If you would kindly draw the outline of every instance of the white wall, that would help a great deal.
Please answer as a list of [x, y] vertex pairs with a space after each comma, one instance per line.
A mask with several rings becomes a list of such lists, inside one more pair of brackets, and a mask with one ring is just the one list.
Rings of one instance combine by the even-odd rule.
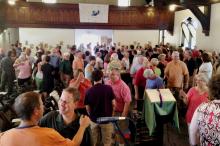
[[11, 44], [15, 44], [17, 40], [18, 42], [19, 38], [18, 28], [7, 28], [9, 29], [5, 29], [3, 33], [0, 34], [0, 47], [4, 49], [5, 50], [9, 50], [11, 45]]
[[220, 46], [220, 41], [217, 39], [220, 38], [220, 14], [220, 4], [218, 3], [219, 4], [214, 4], [212, 5], [211, 16], [210, 35], [206, 37], [204, 33], [202, 33], [202, 28], [201, 24], [198, 20], [190, 10], [177, 11], [175, 14], [174, 31], [174, 35], [172, 36], [168, 33], [166, 32], [165, 38], [165, 42], [170, 42], [176, 46], [179, 46], [181, 41], [181, 22], [186, 19], [186, 18], [191, 17], [196, 21], [198, 25], [197, 30], [196, 42], [199, 49], [214, 50], [220, 50], [218, 49]]
[[[73, 29], [61, 29], [43, 28], [19, 28], [19, 31], [20, 41], [23, 45], [24, 46], [31, 47], [31, 46], [35, 48], [37, 46], [38, 46], [43, 43], [43, 44], [48, 46], [48, 50], [50, 50], [58, 45], [60, 45], [61, 42], [63, 42], [62, 49], [62, 51], [65, 51], [67, 47], [67, 45], [73, 45], [75, 42], [75, 30]], [[35, 50], [34, 48], [33, 53]]]
[[75, 42], [78, 47], [82, 42], [83, 43], [84, 43], [85, 47], [87, 45], [85, 44], [92, 43], [92, 47], [96, 45], [97, 43], [98, 41], [100, 45], [101, 43], [101, 37], [105, 37], [110, 38], [112, 39], [113, 35], [113, 31], [112, 30], [108, 30], [100, 29], [101, 30], [93, 29], [76, 29], [75, 32]]
[[159, 34], [159, 30], [114, 30], [113, 33], [113, 42], [118, 43], [119, 41], [121, 45], [127, 45], [134, 44], [134, 41], [141, 44], [142, 45], [147, 44], [145, 43], [151, 42], [153, 46], [154, 45], [158, 44]]

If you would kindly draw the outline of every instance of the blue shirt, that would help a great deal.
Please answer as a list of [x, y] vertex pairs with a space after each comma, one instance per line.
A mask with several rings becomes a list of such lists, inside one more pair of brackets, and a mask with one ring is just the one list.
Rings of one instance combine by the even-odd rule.
[[49, 64], [53, 66], [54, 68], [58, 68], [60, 64], [60, 58], [58, 56], [52, 55], [51, 54]]
[[159, 89], [163, 87], [164, 87], [163, 79], [161, 77], [157, 77], [154, 79], [147, 79], [146, 84], [146, 88], [149, 89]]

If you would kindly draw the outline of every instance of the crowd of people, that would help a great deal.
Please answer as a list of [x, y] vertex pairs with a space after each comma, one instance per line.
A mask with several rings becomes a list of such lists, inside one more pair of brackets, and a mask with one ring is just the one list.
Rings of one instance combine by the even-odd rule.
[[[15, 101], [15, 111], [21, 119], [21, 123], [18, 127], [5, 132], [0, 135], [0, 145], [9, 146], [24, 146], [33, 143], [33, 145], [91, 145], [98, 145], [101, 143], [107, 146], [112, 145], [116, 140], [120, 145], [124, 145], [123, 139], [120, 138], [111, 123], [98, 123], [96, 118], [118, 116], [128, 117], [131, 108], [138, 108], [137, 100], [143, 100], [145, 89], [154, 89], [169, 88], [176, 98], [180, 116], [182, 113], [182, 102], [187, 105], [186, 119], [189, 129], [189, 140], [190, 144], [194, 145], [198, 144], [197, 137], [199, 131], [200, 139], [202, 145], [214, 145], [220, 142], [220, 132], [218, 127], [219, 119], [219, 100], [220, 58], [218, 54], [214, 53], [210, 53], [202, 50], [185, 48], [174, 48], [168, 44], [164, 45], [157, 45], [154, 47], [149, 44], [144, 46], [116, 46], [115, 44], [109, 47], [97, 44], [94, 48], [94, 54], [90, 49], [78, 50], [75, 45], [69, 48], [67, 52], [63, 52], [61, 46], [58, 46], [51, 51], [44, 50], [44, 48], [35, 48], [36, 56], [31, 55], [31, 48], [22, 47], [22, 43], [16, 43], [5, 55], [5, 50], [0, 49], [0, 90], [5, 91], [9, 94], [13, 93], [15, 84], [20, 88], [32, 87], [30, 91], [21, 94]], [[43, 116], [43, 102], [54, 89], [58, 89], [62, 92], [59, 99], [58, 104], [59, 111], [51, 111]], [[123, 132], [127, 132], [128, 124], [126, 121], [121, 121], [120, 126]], [[17, 143], [24, 135], [27, 140]], [[32, 92], [37, 89], [39, 93]], [[80, 117], [78, 113], [85, 115]], [[47, 128], [53, 128], [53, 130]]]

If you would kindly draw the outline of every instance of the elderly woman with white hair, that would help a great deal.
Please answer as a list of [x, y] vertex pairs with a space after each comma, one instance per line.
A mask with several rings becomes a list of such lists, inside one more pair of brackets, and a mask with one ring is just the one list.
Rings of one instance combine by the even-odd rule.
[[[141, 99], [143, 99], [144, 91], [145, 91], [146, 79], [143, 75], [145, 69], [150, 68], [150, 64], [147, 58], [142, 58], [144, 59], [143, 61], [143, 65], [136, 73], [134, 79], [134, 84], [135, 96], [135, 100], [138, 101]], [[135, 107], [136, 109], [136, 104], [138, 103], [135, 103]]]
[[186, 121], [189, 127], [190, 124], [194, 113], [197, 108], [201, 103], [209, 101], [208, 100], [208, 83], [209, 79], [205, 74], [201, 73], [200, 73], [195, 76], [195, 78], [196, 86], [191, 88], [190, 89], [187, 93], [187, 94], [182, 90], [180, 90], [180, 96], [184, 97], [183, 98], [183, 100], [187, 106], [186, 119]]
[[15, 62], [13, 66], [17, 71], [18, 69], [17, 81], [18, 79], [18, 84], [21, 88], [22, 87], [30, 85], [31, 75], [32, 71], [30, 62], [28, 58], [27, 58], [25, 53], [23, 52], [22, 52], [19, 57]]
[[156, 75], [160, 76], [161, 74], [161, 70], [156, 66], [159, 64], [159, 60], [156, 58], [152, 58], [150, 62], [151, 62], [151, 68], [154, 72]]
[[147, 79], [146, 84], [146, 89], [159, 89], [164, 88], [164, 85], [163, 80], [160, 76], [156, 75], [154, 71], [151, 69], [146, 69], [143, 74], [143, 76]]

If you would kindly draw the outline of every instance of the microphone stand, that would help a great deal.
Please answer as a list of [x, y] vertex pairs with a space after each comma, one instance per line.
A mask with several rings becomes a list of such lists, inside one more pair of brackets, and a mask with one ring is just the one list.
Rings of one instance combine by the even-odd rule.
[[113, 125], [114, 123], [120, 135], [123, 139], [126, 145], [127, 146], [131, 146], [127, 140], [124, 136], [119, 126], [117, 121], [115, 121], [114, 120]]

